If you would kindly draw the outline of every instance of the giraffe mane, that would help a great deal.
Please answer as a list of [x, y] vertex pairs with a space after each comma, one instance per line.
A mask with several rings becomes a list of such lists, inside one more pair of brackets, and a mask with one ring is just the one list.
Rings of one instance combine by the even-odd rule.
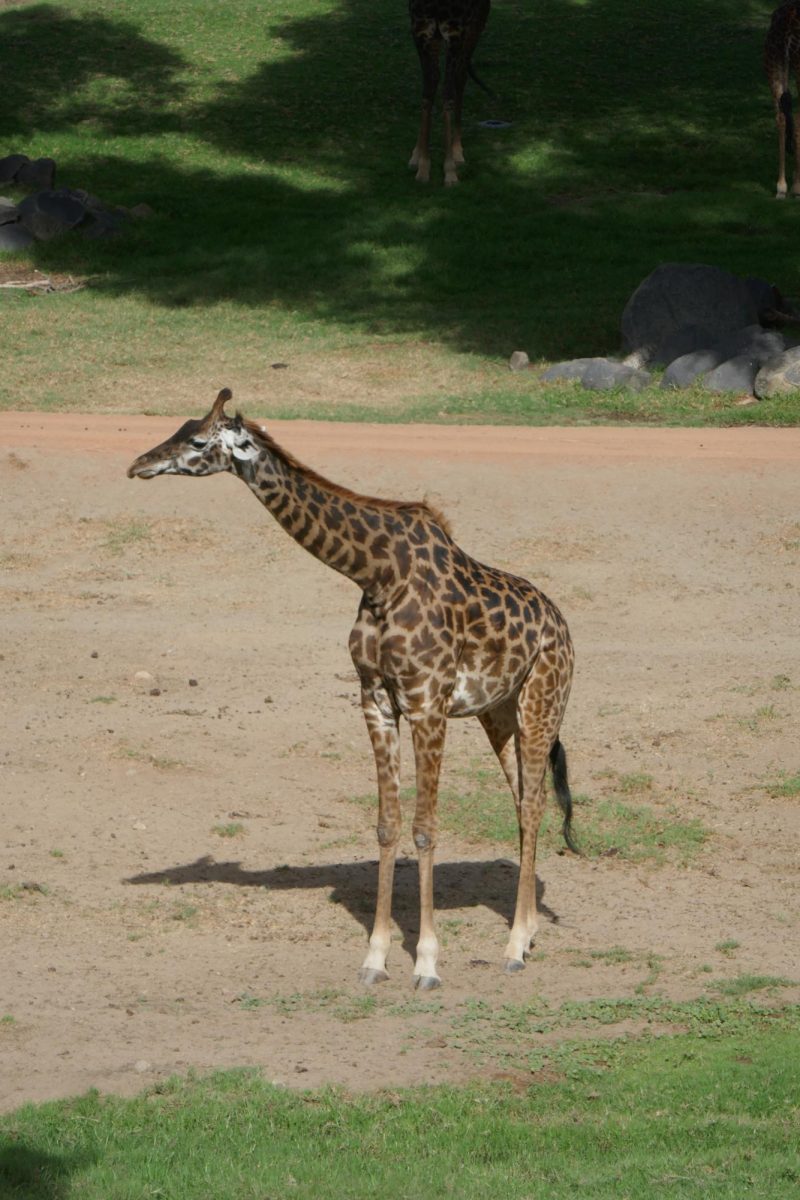
[[264, 427], [251, 420], [241, 418], [243, 427], [277, 459], [293, 469], [302, 471], [306, 478], [313, 483], [321, 484], [343, 499], [359, 503], [365, 503], [383, 510], [406, 512], [410, 510], [421, 510], [449, 536], [453, 535], [451, 525], [447, 517], [426, 499], [419, 501], [395, 501], [382, 498], [363, 495], [330, 480], [301, 462], [290, 452], [277, 443]]

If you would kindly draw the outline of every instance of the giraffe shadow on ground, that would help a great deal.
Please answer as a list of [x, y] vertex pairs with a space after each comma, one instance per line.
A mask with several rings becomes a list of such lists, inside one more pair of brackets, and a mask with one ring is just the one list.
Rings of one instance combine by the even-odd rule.
[[[182, 885], [214, 883], [279, 891], [314, 889], [328, 890], [331, 903], [341, 904], [369, 935], [373, 921], [378, 865], [377, 861], [295, 866], [287, 865], [261, 870], [247, 870], [237, 861], [216, 861], [212, 856], [204, 856], [193, 862], [127, 877], [123, 882], [133, 885]], [[485, 861], [462, 860], [438, 863], [435, 868], [436, 913], [484, 905], [510, 922], [516, 894], [518, 866], [508, 858]], [[403, 949], [413, 957], [418, 935], [419, 905], [417, 864], [415, 858], [399, 858], [396, 865], [393, 916], [403, 935]], [[540, 916], [553, 924], [559, 924], [559, 915], [543, 903], [545, 884], [536, 878], [537, 903]]]

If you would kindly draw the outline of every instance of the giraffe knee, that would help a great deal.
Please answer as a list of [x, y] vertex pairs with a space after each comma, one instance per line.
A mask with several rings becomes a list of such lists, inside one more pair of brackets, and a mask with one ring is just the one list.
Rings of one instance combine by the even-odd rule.
[[413, 839], [416, 847], [419, 851], [431, 849], [434, 845], [434, 836], [431, 832], [417, 828], [413, 828]]
[[379, 823], [377, 827], [377, 836], [378, 842], [381, 847], [386, 847], [394, 845], [399, 839], [400, 828], [394, 824], [384, 823]]

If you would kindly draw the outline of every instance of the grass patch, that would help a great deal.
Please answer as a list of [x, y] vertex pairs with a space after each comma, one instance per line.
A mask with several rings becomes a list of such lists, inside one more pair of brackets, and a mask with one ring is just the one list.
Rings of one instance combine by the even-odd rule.
[[[431, 186], [418, 187], [406, 167], [418, 120], [420, 81], [405, 9], [391, 0], [228, 1], [223, 7], [201, 0], [166, 7], [151, 0], [64, 0], [1, 7], [0, 32], [7, 55], [2, 129], [7, 146], [56, 159], [59, 184], [84, 188], [112, 204], [149, 204], [154, 214], [112, 239], [59, 238], [8, 259], [15, 266], [87, 280], [83, 290], [35, 297], [11, 290], [3, 297], [15, 329], [15, 352], [5, 364], [0, 404], [5, 408], [184, 412], [224, 383], [233, 383], [250, 415], [541, 423], [795, 424], [795, 396], [738, 408], [734, 397], [651, 389], [637, 395], [538, 385], [530, 371], [511, 378], [506, 365], [511, 350], [525, 349], [533, 362], [618, 351], [620, 313], [637, 284], [661, 261], [707, 262], [773, 280], [789, 295], [800, 293], [800, 268], [785, 251], [794, 231], [793, 209], [771, 200], [776, 168], [770, 99], [757, 64], [771, 4], [674, 0], [667, 23], [658, 8], [627, 0], [565, 8], [562, 0], [510, 0], [494, 8], [475, 60], [498, 99], [469, 86], [464, 114], [468, 164], [459, 188], [442, 187], [439, 136]], [[714, 54], [686, 55], [689, 44], [714, 46]], [[480, 124], [498, 116], [511, 122], [501, 131]], [[563, 88], [564, 54], [570, 62], [570, 87]]]
[[711, 985], [712, 990], [723, 996], [734, 998], [750, 994], [755, 991], [767, 990], [771, 992], [778, 988], [791, 986], [793, 981], [783, 977], [743, 974], [734, 978], [718, 981]]
[[[578, 794], [574, 798], [573, 831], [582, 852], [589, 858], [618, 857], [631, 861], [672, 862], [687, 863], [699, 851], [710, 834], [697, 819], [685, 820], [674, 807], [634, 804], [615, 796], [593, 800]], [[444, 786], [439, 791], [438, 814], [440, 828], [474, 842], [494, 842], [517, 846], [519, 837], [516, 815], [510, 791], [496, 768], [485, 768], [473, 764], [462, 776], [462, 787]], [[537, 851], [542, 855], [562, 849], [561, 821], [552, 795], [541, 828]], [[652, 790], [653, 782], [649, 775], [639, 774], [621, 777], [611, 782], [628, 796]], [[413, 810], [415, 788], [401, 790], [401, 797], [406, 813]], [[356, 798], [356, 803], [377, 811], [377, 797], [367, 795]]]
[[769, 796], [776, 798], [792, 798], [800, 796], [800, 772], [793, 775], [781, 775], [778, 780], [766, 786], [766, 790]]
[[795, 1065], [800, 1048], [798, 1029], [781, 1027], [714, 1039], [679, 1037], [625, 1046], [612, 1063], [576, 1064], [566, 1077], [539, 1081], [518, 1071], [511, 1084], [353, 1095], [336, 1090], [294, 1093], [246, 1071], [213, 1074], [203, 1080], [169, 1081], [131, 1100], [90, 1094], [74, 1100], [24, 1108], [1, 1118], [0, 1183], [7, 1200], [122, 1200], [127, 1197], [158, 1196], [166, 1200], [245, 1200], [289, 1194], [305, 1200], [363, 1200], [383, 1193], [407, 1200], [453, 1196], [455, 1183], [460, 1197], [520, 1200], [536, 1195], [565, 1200], [580, 1191], [595, 1198], [740, 1200], [749, 1194], [763, 1200], [785, 1200], [800, 1180]]
[[234, 838], [245, 834], [245, 827], [243, 823], [239, 822], [228, 822], [230, 823], [215, 824], [212, 828], [212, 832], [222, 838]]
[[110, 524], [108, 533], [103, 543], [103, 548], [113, 554], [120, 554], [130, 546], [143, 541], [148, 541], [152, 536], [151, 526], [148, 522], [140, 520], [127, 520]]

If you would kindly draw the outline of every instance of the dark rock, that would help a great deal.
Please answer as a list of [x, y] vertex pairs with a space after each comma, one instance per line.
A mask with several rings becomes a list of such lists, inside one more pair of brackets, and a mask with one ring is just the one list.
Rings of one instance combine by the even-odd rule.
[[0, 197], [0, 225], [17, 221], [19, 213], [18, 208], [14, 202], [3, 197]]
[[745, 279], [745, 284], [753, 300], [756, 310], [759, 315], [766, 310], [781, 306], [782, 297], [774, 286], [757, 277], [749, 277]]
[[34, 242], [34, 237], [17, 223], [0, 225], [0, 251], [12, 251], [26, 248]]
[[0, 159], [0, 183], [5, 183], [15, 181], [18, 172], [22, 166], [30, 161], [26, 155], [16, 154], [12, 154]]
[[622, 316], [622, 339], [625, 352], [640, 350], [650, 358], [671, 334], [684, 327], [693, 325], [706, 328], [714, 338], [756, 322], [758, 318], [758, 308], [752, 292], [743, 279], [714, 266], [676, 263], [660, 265], [640, 284], [627, 303]]
[[715, 334], [706, 327], [697, 325], [685, 325], [667, 335], [657, 347], [650, 360], [652, 366], [666, 366], [678, 358], [696, 351], [707, 349], [715, 342]]
[[92, 211], [80, 229], [83, 236], [89, 239], [96, 239], [117, 236], [121, 233], [125, 218], [121, 214], [104, 211]]
[[761, 366], [756, 376], [753, 389], [756, 396], [763, 400], [800, 391], [800, 347], [792, 347]]
[[726, 360], [702, 377], [702, 385], [706, 390], [714, 392], [752, 392], [753, 386], [758, 369], [758, 362], [752, 355], [742, 354]]
[[779, 332], [765, 329], [759, 324], [752, 324], [726, 335], [717, 341], [713, 347], [721, 356], [720, 361], [743, 355], [749, 355], [761, 364], [781, 353], [785, 348], [785, 340]]
[[33, 187], [39, 189], [52, 189], [54, 185], [56, 164], [52, 158], [43, 157], [33, 161], [28, 161], [21, 166], [16, 176], [16, 183], [21, 186]]
[[49, 240], [62, 234], [73, 228], [83, 220], [86, 214], [86, 208], [69, 189], [61, 189], [57, 191], [43, 191], [26, 197], [19, 205], [21, 223], [37, 240]]

